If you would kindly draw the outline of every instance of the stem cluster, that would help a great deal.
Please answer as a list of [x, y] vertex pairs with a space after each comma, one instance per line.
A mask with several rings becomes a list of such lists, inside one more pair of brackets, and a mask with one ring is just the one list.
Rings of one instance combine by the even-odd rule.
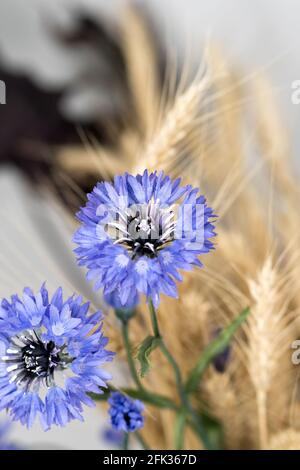
[[[184, 382], [179, 365], [167, 346], [161, 334], [156, 310], [151, 299], [148, 303], [153, 333], [157, 346], [168, 362], [173, 370], [179, 399], [179, 404], [167, 397], [148, 391], [142, 383], [133, 358], [131, 345], [129, 335], [129, 323], [130, 319], [133, 315], [123, 315], [119, 310], [117, 314], [122, 323], [122, 333], [124, 345], [126, 351], [129, 368], [132, 378], [136, 386], [136, 390], [128, 389], [122, 390], [133, 398], [138, 398], [145, 402], [161, 408], [168, 408], [173, 410], [176, 414], [176, 422], [174, 436], [174, 445], [176, 449], [182, 449], [184, 445], [184, 435], [186, 426], [189, 426], [199, 438], [204, 448], [210, 450], [216, 448], [216, 444], [210, 437], [205, 425], [203, 416], [194, 407], [191, 401], [191, 394], [196, 391], [204, 373], [207, 368], [216, 355], [222, 352], [229, 343], [235, 332], [248, 316], [250, 312], [248, 308], [242, 311], [240, 315], [226, 328], [222, 331], [216, 339], [209, 344], [203, 352], [195, 366], [190, 372], [186, 382]], [[140, 434], [136, 432], [136, 436], [143, 448], [149, 448]], [[128, 435], [124, 444], [128, 447]]]

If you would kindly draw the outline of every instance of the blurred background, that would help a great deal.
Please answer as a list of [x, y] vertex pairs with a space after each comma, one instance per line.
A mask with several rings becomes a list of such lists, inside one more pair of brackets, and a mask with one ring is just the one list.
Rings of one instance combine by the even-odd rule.
[[[82, 191], [90, 187], [93, 175], [86, 174], [83, 179], [80, 160], [69, 170], [69, 154], [64, 154], [64, 171], [58, 174], [56, 155], [58, 149], [81, 145], [88, 135], [90, 141], [113, 145], [114, 135], [109, 128], [119, 129], [123, 124], [123, 114], [130, 105], [127, 95], [127, 79], [120, 45], [119, 26], [124, 10], [125, 1], [112, 0], [0, 0], [0, 79], [6, 83], [6, 105], [0, 105], [0, 267], [0, 296], [4, 297], [21, 290], [25, 284], [37, 289], [46, 278], [50, 291], [61, 283], [68, 292], [79, 289], [101, 306], [101, 301], [84, 282], [82, 273], [75, 266], [70, 239], [74, 221], [65, 217], [60, 202], [72, 208], [78, 207], [75, 186], [72, 196], [64, 194], [63, 185], [72, 186], [74, 179]], [[164, 63], [166, 51], [175, 55], [179, 63], [184, 62], [190, 51], [196, 66], [202, 54], [202, 44], [208, 38], [219, 44], [229, 60], [243, 71], [245, 77], [263, 70], [272, 82], [295, 158], [295, 167], [299, 168], [300, 135], [298, 129], [300, 106], [292, 102], [293, 83], [300, 79], [299, 31], [300, 3], [296, 0], [213, 0], [207, 2], [196, 0], [145, 0], [135, 2], [157, 40], [160, 62]], [[71, 423], [67, 430], [55, 429], [43, 434], [37, 424], [30, 432], [16, 424], [11, 431], [11, 439], [23, 448], [59, 448], [92, 449], [111, 447], [102, 437], [107, 425], [106, 416], [89, 409], [85, 413], [86, 423]], [[36, 192], [42, 178], [46, 189], [52, 194], [54, 187], [56, 198], [42, 197]]]

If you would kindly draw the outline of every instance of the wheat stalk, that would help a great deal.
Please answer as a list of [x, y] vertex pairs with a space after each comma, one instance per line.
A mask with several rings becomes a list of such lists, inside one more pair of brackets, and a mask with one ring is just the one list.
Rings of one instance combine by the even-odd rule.
[[247, 343], [244, 348], [246, 356], [248, 372], [256, 394], [256, 399], [258, 420], [259, 442], [260, 448], [264, 449], [267, 447], [269, 435], [268, 422], [268, 401], [269, 395], [274, 378], [277, 371], [281, 373], [279, 364], [281, 360], [283, 351], [290, 338], [289, 322], [287, 320], [287, 301], [283, 291], [280, 277], [276, 269], [273, 265], [272, 259], [268, 257], [258, 274], [256, 280], [249, 280], [249, 286], [252, 302], [251, 310], [252, 314], [249, 319], [246, 332], [247, 338]]
[[181, 143], [186, 139], [193, 128], [195, 124], [195, 119], [199, 112], [201, 100], [205, 99], [205, 94], [208, 88], [209, 80], [208, 71], [201, 78], [201, 79], [190, 85], [186, 91], [177, 97], [172, 107], [168, 112], [157, 133], [150, 141], [140, 158], [136, 170], [138, 172], [146, 168], [150, 170], [159, 169], [163, 169], [163, 166], [176, 155], [176, 150]]

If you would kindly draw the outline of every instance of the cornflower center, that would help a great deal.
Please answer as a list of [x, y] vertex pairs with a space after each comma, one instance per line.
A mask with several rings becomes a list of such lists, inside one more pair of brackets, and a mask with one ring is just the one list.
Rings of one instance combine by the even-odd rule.
[[12, 346], [6, 351], [6, 355], [0, 359], [7, 364], [7, 372], [11, 374], [10, 381], [22, 386], [28, 390], [32, 385], [42, 381], [48, 386], [52, 385], [54, 378], [54, 371], [58, 368], [64, 368], [66, 364], [63, 355], [63, 348], [57, 348], [53, 341], [43, 342], [35, 331], [25, 333], [12, 339]]
[[153, 258], [158, 256], [158, 252], [173, 241], [175, 232], [176, 222], [174, 212], [171, 207], [163, 208], [158, 203], [150, 202], [147, 204], [139, 204], [132, 206], [117, 214], [117, 220], [114, 222], [109, 222], [107, 226], [109, 230], [114, 229], [115, 231], [112, 237], [116, 238], [114, 243], [123, 245], [131, 254], [132, 259], [142, 256], [146, 256]]

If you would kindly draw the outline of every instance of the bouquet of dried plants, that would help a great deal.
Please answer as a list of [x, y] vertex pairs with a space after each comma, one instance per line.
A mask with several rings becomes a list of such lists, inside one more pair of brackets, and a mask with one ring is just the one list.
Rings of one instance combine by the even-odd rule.
[[[227, 449], [300, 449], [298, 374], [292, 359], [293, 345], [299, 334], [299, 277], [300, 256], [299, 223], [299, 186], [292, 167], [289, 144], [273, 90], [261, 70], [246, 76], [227, 63], [222, 52], [212, 43], [203, 46], [201, 64], [196, 71], [188, 64], [180, 69], [171, 55], [167, 57], [162, 83], [156, 47], [143, 19], [135, 10], [129, 9], [122, 24], [121, 39], [132, 103], [131, 116], [118, 132], [113, 145], [102, 146], [85, 135], [83, 147], [63, 148], [56, 155], [57, 165], [71, 177], [86, 172], [93, 173], [96, 180], [112, 180], [114, 176], [127, 172], [134, 175], [148, 171], [163, 171], [172, 178], [181, 177], [184, 184], [200, 187], [218, 216], [215, 252], [204, 258], [205, 268], [188, 272], [179, 286], [179, 299], [163, 296], [157, 312], [150, 302], [154, 331], [157, 319], [160, 325], [153, 336], [160, 342], [160, 330], [164, 339], [160, 345], [141, 343], [151, 332], [151, 319], [146, 302], [137, 305], [132, 318], [124, 320], [123, 310], [106, 328], [114, 350], [129, 363], [132, 379], [142, 391], [135, 395], [148, 401], [145, 425], [140, 434], [140, 440], [147, 442], [150, 448], [172, 448], [174, 444], [174, 428], [176, 446], [189, 449], [200, 448], [196, 423], [188, 423], [192, 415], [177, 412], [183, 399], [180, 387], [182, 382], [189, 397], [189, 406], [199, 414], [210, 444]], [[190, 425], [182, 432], [186, 422]]]

